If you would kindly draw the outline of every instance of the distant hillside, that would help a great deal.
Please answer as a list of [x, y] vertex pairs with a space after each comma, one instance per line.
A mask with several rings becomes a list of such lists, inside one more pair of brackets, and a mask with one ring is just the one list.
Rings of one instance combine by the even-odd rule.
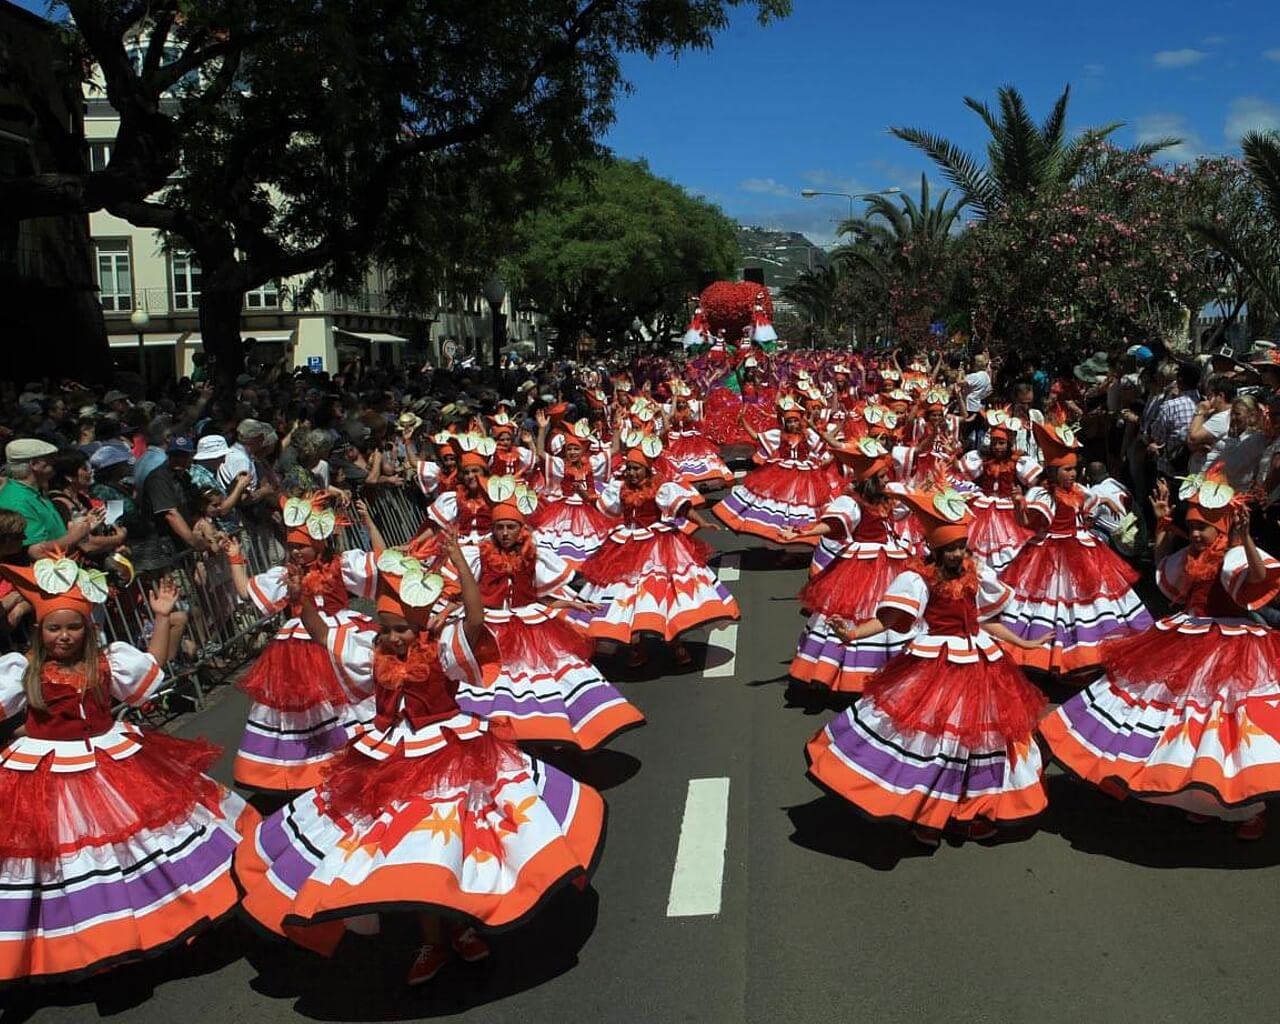
[[742, 269], [755, 268], [763, 269], [766, 286], [774, 293], [780, 288], [793, 282], [797, 276], [812, 267], [816, 269], [828, 265], [827, 253], [799, 232], [774, 230], [756, 226], [738, 225], [738, 239], [741, 253], [740, 264]]

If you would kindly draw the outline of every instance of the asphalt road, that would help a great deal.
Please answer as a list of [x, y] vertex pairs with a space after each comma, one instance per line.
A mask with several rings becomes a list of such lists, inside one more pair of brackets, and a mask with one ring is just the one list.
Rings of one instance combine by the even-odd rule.
[[[611, 811], [605, 852], [591, 889], [562, 891], [530, 926], [494, 938], [492, 961], [475, 967], [451, 965], [429, 986], [411, 991], [402, 984], [413, 941], [413, 925], [393, 921], [381, 937], [348, 936], [331, 962], [260, 937], [236, 921], [224, 924], [186, 950], [69, 988], [39, 988], [7, 997], [0, 1021], [79, 1022], [103, 1016], [139, 1022], [391, 1021], [462, 1015], [475, 1022], [767, 1022], [1272, 1021], [1280, 1004], [1280, 978], [1272, 965], [1280, 897], [1280, 822], [1261, 843], [1242, 845], [1226, 827], [1188, 825], [1177, 811], [1116, 802], [1056, 773], [1051, 781], [1051, 806], [1037, 828], [992, 843], [920, 848], [901, 829], [867, 822], [805, 779], [803, 744], [833, 713], [787, 691], [785, 671], [800, 624], [794, 597], [804, 574], [752, 543], [721, 534], [712, 539], [742, 571], [732, 586], [742, 606], [743, 624], [726, 647], [696, 648], [694, 665], [677, 674], [659, 651], [640, 673], [609, 666], [649, 722], [598, 754], [553, 759], [604, 791]], [[669, 918], [668, 902], [690, 781], [728, 779], [727, 850], [718, 914]], [[219, 773], [227, 780], [245, 706], [240, 694], [224, 689], [220, 698], [178, 731], [205, 734], [229, 748]]]

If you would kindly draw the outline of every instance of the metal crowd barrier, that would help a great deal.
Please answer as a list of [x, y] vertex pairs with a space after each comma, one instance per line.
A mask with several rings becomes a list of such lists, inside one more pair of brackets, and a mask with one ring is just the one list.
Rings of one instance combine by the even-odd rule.
[[[199, 710], [203, 706], [207, 690], [228, 678], [237, 668], [256, 656], [277, 630], [282, 615], [262, 616], [250, 602], [241, 600], [235, 590], [230, 564], [223, 552], [199, 553], [186, 549], [161, 572], [174, 577], [182, 593], [182, 608], [189, 616], [184, 635], [195, 644], [195, 657], [178, 659], [165, 666], [166, 683], [139, 716], [163, 718], [186, 709]], [[103, 629], [109, 641], [124, 641], [145, 650], [155, 629], [147, 598], [147, 587], [161, 573], [150, 573], [113, 592], [104, 610]], [[425, 517], [427, 504], [416, 487], [379, 487], [364, 496], [374, 520], [388, 545], [406, 544], [417, 533]], [[283, 562], [286, 550], [274, 528], [248, 523], [238, 537], [251, 577]], [[339, 530], [334, 543], [339, 550], [369, 547], [369, 539], [361, 524], [355, 523]], [[130, 709], [121, 707], [120, 715], [135, 713]]]

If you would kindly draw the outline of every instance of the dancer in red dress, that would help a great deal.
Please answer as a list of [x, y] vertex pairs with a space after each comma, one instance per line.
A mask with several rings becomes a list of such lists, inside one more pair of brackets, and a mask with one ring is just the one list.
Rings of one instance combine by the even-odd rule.
[[1004, 652], [1034, 646], [995, 621], [1011, 592], [968, 556], [965, 544], [972, 518], [958, 492], [904, 494], [921, 523], [932, 553], [928, 561], [915, 562], [890, 585], [873, 620], [859, 625], [849, 638], [860, 639], [888, 629], [913, 634], [909, 645], [867, 683], [862, 697], [812, 739], [806, 748], [810, 777], [869, 816], [908, 823], [921, 843], [937, 847], [941, 833], [958, 826], [972, 839], [990, 838], [997, 826], [1024, 821], [1041, 812], [1047, 804], [1041, 756], [1033, 734], [1045, 699]]
[[809, 615], [790, 667], [790, 676], [802, 682], [818, 684], [837, 692], [860, 692], [866, 679], [885, 665], [907, 643], [908, 635], [885, 631], [852, 642], [846, 638], [850, 629], [873, 618], [887, 589], [907, 564], [909, 552], [894, 533], [895, 500], [886, 493], [891, 462], [887, 449], [869, 437], [847, 447], [832, 449], [833, 456], [851, 470], [854, 481], [849, 490], [825, 507], [818, 523], [802, 533], [819, 538], [818, 550], [829, 549], [833, 555], [800, 592], [801, 609]]
[[1158, 584], [1167, 598], [1185, 610], [1167, 616], [1143, 633], [1106, 643], [1102, 649], [1104, 676], [1062, 705], [1041, 724], [1041, 732], [1056, 758], [1076, 775], [1112, 793], [1182, 808], [1195, 823], [1216, 819], [1238, 823], [1238, 837], [1253, 841], [1265, 834], [1264, 801], [1280, 796], [1280, 634], [1250, 618], [1248, 612], [1273, 600], [1280, 591], [1280, 563], [1256, 547], [1249, 531], [1249, 508], [1224, 478], [1213, 473], [1188, 479], [1179, 497], [1188, 502], [1186, 517], [1187, 546], [1169, 554], [1174, 529], [1167, 485], [1159, 481], [1152, 503], [1157, 519]]
[[0, 752], [0, 903], [5, 923], [0, 932], [0, 986], [22, 981], [72, 981], [182, 945], [235, 908], [239, 896], [230, 865], [242, 831], [252, 828], [257, 816], [242, 799], [204, 774], [222, 753], [214, 744], [141, 729], [112, 715], [113, 701], [140, 708], [165, 683], [158, 659], [165, 656], [169, 632], [164, 627], [179, 595], [171, 581], [158, 581], [148, 601], [157, 625], [148, 652], [120, 642], [100, 648], [92, 614], [109, 597], [104, 576], [56, 553], [27, 567], [0, 565], [1, 572], [33, 607], [36, 624], [29, 653], [0, 655], [0, 706], [6, 719], [25, 711], [24, 731]]
[[1139, 633], [1151, 626], [1152, 618], [1131, 588], [1139, 576], [1121, 557], [1097, 540], [1088, 527], [1088, 516], [1096, 500], [1076, 482], [1078, 444], [1069, 428], [1033, 422], [1032, 426], [1044, 457], [1043, 485], [1034, 488], [1023, 498], [1018, 490], [1012, 494], [1021, 522], [1038, 530], [999, 576], [1013, 593], [1002, 612], [1002, 622], [1019, 637], [1041, 636], [1046, 629], [1054, 632], [1053, 643], [1009, 652], [1024, 666], [1047, 672], [1064, 674], [1101, 668], [1101, 645], [1106, 639]]
[[[365, 713], [349, 701], [322, 648], [312, 643], [300, 619], [300, 606], [287, 597], [294, 582], [311, 595], [331, 626], [371, 630], [372, 620], [350, 607], [350, 597], [373, 598], [378, 577], [373, 554], [356, 549], [338, 553], [331, 543], [339, 519], [322, 496], [287, 499], [283, 504], [288, 555], [285, 563], [250, 578], [237, 538], [231, 537], [224, 542], [237, 592], [265, 617], [287, 610], [289, 616], [237, 686], [252, 699], [233, 769], [238, 785], [266, 792], [297, 792], [311, 787], [361, 727]], [[359, 512], [377, 550], [384, 544], [362, 502]]]
[[[381, 563], [377, 635], [330, 630], [303, 594], [303, 619], [316, 640], [325, 645], [356, 700], [372, 696], [377, 711], [371, 729], [353, 742], [316, 789], [301, 795], [262, 822], [236, 852], [236, 873], [245, 890], [243, 909], [264, 927], [324, 955], [332, 955], [351, 919], [379, 912], [416, 911], [425, 940], [408, 972], [409, 985], [430, 981], [446, 963], [449, 949], [468, 962], [486, 958], [490, 951], [476, 929], [500, 929], [527, 919], [564, 881], [582, 878], [593, 868], [603, 834], [604, 804], [597, 792], [519, 751], [500, 719], [490, 722], [461, 711], [453, 697], [459, 679], [478, 684], [497, 650], [485, 626], [482, 594], [455, 539], [445, 541], [459, 582], [463, 608], [461, 622], [431, 615], [444, 581], [401, 553]], [[446, 936], [442, 915], [456, 920]]]
[[1021, 428], [1021, 421], [1010, 417], [1002, 410], [990, 410], [985, 414], [988, 425], [988, 448], [986, 456], [974, 449], [966, 453], [957, 461], [960, 472], [974, 483], [982, 493], [970, 502], [976, 516], [968, 547], [974, 556], [996, 572], [1004, 570], [1035, 532], [1019, 521], [1015, 509], [1014, 495], [1024, 487], [1032, 486], [1040, 477], [1043, 469], [1030, 458], [1012, 448], [1013, 439]]

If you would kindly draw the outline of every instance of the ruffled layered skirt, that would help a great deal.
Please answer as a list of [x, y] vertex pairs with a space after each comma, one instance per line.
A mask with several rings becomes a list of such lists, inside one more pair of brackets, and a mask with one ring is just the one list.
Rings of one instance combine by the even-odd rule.
[[538, 604], [508, 611], [490, 611], [485, 622], [497, 642], [501, 663], [496, 675], [482, 686], [460, 683], [456, 697], [460, 709], [483, 718], [506, 717], [517, 740], [573, 744], [585, 750], [600, 746], [624, 730], [643, 724], [644, 716], [590, 663], [591, 642], [559, 616]]
[[221, 753], [213, 744], [148, 732], [120, 723], [96, 747], [93, 766], [79, 771], [52, 770], [52, 755], [31, 764], [19, 748], [35, 748], [41, 741], [17, 740], [7, 751], [0, 773], [0, 985], [21, 981], [74, 981], [118, 964], [154, 956], [195, 936], [234, 908], [239, 894], [231, 872], [232, 855], [241, 837], [258, 819], [242, 799], [203, 774]]
[[599, 605], [593, 613], [571, 611], [571, 618], [593, 638], [629, 643], [640, 634], [654, 634], [670, 642], [688, 630], [718, 621], [739, 619], [738, 602], [707, 565], [711, 552], [709, 546], [661, 524], [651, 529], [616, 529], [604, 547], [581, 568], [585, 583], [578, 592], [581, 600]]
[[520, 752], [495, 725], [462, 713], [416, 730], [403, 721], [385, 731], [373, 729], [351, 745], [318, 788], [301, 795], [259, 824], [236, 853], [236, 873], [246, 891], [242, 908], [266, 928], [327, 956], [333, 953], [350, 918], [376, 912], [413, 911], [446, 914], [489, 930], [510, 927], [525, 921], [562, 883], [585, 877], [594, 866], [603, 834], [605, 807], [599, 793]]
[[711, 511], [734, 532], [754, 535], [780, 543], [816, 543], [812, 538], [802, 541], [787, 541], [781, 532], [786, 529], [802, 530], [818, 520], [820, 512], [840, 491], [828, 474], [815, 464], [769, 462], [749, 473]]
[[1035, 640], [1053, 632], [1053, 643], [1039, 648], [1009, 650], [1010, 657], [1024, 666], [1047, 672], [1067, 673], [1100, 667], [1100, 648], [1105, 639], [1138, 633], [1152, 625], [1152, 618], [1132, 589], [1138, 574], [1112, 550], [1094, 542], [1092, 537], [1050, 535], [1031, 539], [999, 577], [1014, 593], [1001, 612], [1001, 621], [1020, 637]]
[[927, 658], [904, 652], [868, 683], [863, 696], [811, 740], [806, 749], [810, 777], [872, 818], [894, 819], [933, 831], [976, 823], [1007, 824], [1033, 817], [1046, 807], [1042, 761], [1033, 733], [1044, 698], [993, 642], [984, 636], [957, 661], [948, 652]]
[[1246, 819], [1261, 810], [1261, 801], [1280, 795], [1280, 634], [1245, 620], [1219, 620], [1174, 616], [1137, 635], [1106, 643], [1101, 650], [1106, 674], [1048, 716], [1039, 728], [1054, 757], [1077, 776], [1113, 794], [1132, 796], [1230, 820]]

